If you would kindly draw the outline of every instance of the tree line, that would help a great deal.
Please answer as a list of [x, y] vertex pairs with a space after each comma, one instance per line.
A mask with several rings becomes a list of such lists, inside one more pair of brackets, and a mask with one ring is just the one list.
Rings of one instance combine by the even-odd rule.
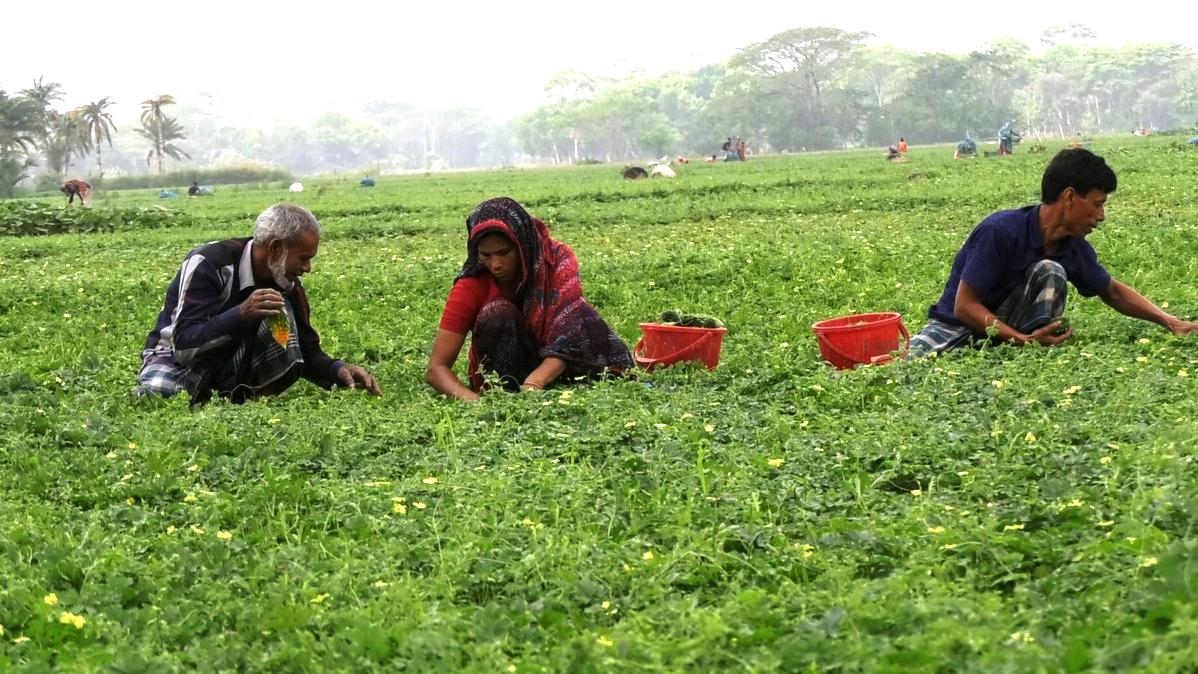
[[[102, 180], [104, 175], [103, 148], [113, 146], [113, 133], [117, 131], [110, 109], [113, 103], [109, 96], [70, 110], [60, 111], [55, 104], [64, 97], [60, 84], [37, 79], [30, 87], [11, 94], [0, 88], [0, 197], [10, 196], [17, 185], [28, 178], [35, 167], [44, 166], [44, 173], [56, 179], [66, 178], [78, 161], [88, 156], [95, 157], [95, 179]], [[164, 156], [179, 160], [190, 155], [175, 143], [186, 138], [179, 121], [165, 113], [165, 108], [176, 103], [169, 94], [143, 101], [139, 127], [133, 130], [148, 143], [147, 166], [155, 159], [159, 175], [165, 171]]]
[[475, 108], [434, 109], [403, 103], [371, 102], [353, 115], [326, 113], [307, 126], [282, 126], [268, 131], [240, 128], [197, 105], [180, 104], [176, 117], [166, 113], [177, 101], [167, 94], [142, 101], [139, 126], [121, 131], [112, 121], [110, 96], [72, 110], [60, 111], [61, 86], [39, 80], [11, 95], [0, 89], [0, 197], [34, 174], [44, 174], [43, 183], [64, 177], [86, 157], [95, 157], [89, 178], [102, 179], [107, 166], [126, 175], [152, 168], [162, 176], [169, 162], [194, 157], [196, 166], [266, 165], [304, 174], [350, 171], [386, 172], [596, 160], [613, 162], [676, 154], [713, 155], [726, 137], [742, 136], [754, 152], [785, 152], [888, 145], [903, 137], [916, 144], [992, 137], [1003, 123], [1012, 119], [1026, 138], [1063, 137], [1146, 128], [1198, 127], [1198, 60], [1190, 50], [1179, 45], [1131, 44], [1118, 48], [1085, 46], [1092, 35], [1084, 26], [1074, 25], [1045, 33], [1041, 54], [1017, 40], [1001, 40], [964, 55], [908, 52], [894, 47], [867, 45], [868, 34], [825, 27], [791, 29], [747, 46], [724, 63], [654, 77], [600, 78], [576, 71], [560, 72], [544, 87], [550, 102], [511, 122], [497, 122]]
[[1118, 48], [1084, 46], [1093, 35], [1083, 26], [1073, 25], [1044, 34], [1045, 52], [1036, 56], [1026, 44], [1008, 38], [966, 54], [915, 53], [887, 46], [866, 46], [869, 34], [824, 27], [793, 29], [744, 48], [726, 63], [661, 77], [602, 81], [577, 72], [562, 73], [546, 87], [557, 100], [526, 115], [514, 125], [521, 151], [556, 163], [592, 159], [615, 161], [678, 153], [713, 154], [725, 137], [742, 136], [760, 153], [890, 145], [902, 137], [913, 143], [955, 141], [967, 136], [991, 138], [1005, 121], [1014, 121], [1024, 134], [1039, 138], [1198, 125], [1198, 61], [1190, 50], [1179, 45], [1131, 44]]

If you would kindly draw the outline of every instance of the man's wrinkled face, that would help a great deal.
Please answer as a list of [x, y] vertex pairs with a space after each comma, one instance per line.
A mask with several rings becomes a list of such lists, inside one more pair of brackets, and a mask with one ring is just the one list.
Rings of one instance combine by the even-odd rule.
[[275, 283], [281, 290], [288, 291], [293, 287], [300, 276], [312, 270], [312, 260], [317, 254], [319, 246], [319, 237], [314, 231], [303, 231], [290, 246], [284, 245], [282, 241], [273, 241], [270, 245], [270, 254], [268, 258], [268, 265]]

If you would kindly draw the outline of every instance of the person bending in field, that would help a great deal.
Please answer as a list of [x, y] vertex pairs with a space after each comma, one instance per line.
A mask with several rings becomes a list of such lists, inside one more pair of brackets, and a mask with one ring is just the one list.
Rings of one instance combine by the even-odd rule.
[[86, 206], [90, 204], [90, 194], [93, 187], [86, 181], [79, 178], [73, 178], [64, 182], [59, 190], [68, 196], [68, 205], [72, 205], [76, 196], [78, 196], [82, 205]]
[[940, 301], [929, 309], [929, 323], [910, 343], [914, 356], [941, 353], [992, 334], [996, 339], [1021, 344], [1033, 342], [1051, 346], [1065, 342], [1074, 332], [1062, 324], [1068, 281], [1085, 297], [1099, 296], [1107, 305], [1128, 316], [1154, 322], [1180, 336], [1198, 331], [1198, 323], [1181, 320], [1165, 312], [1132, 288], [1113, 278], [1098, 260], [1095, 250], [1085, 239], [1105, 218], [1105, 203], [1118, 184], [1115, 173], [1100, 156], [1079, 147], [1058, 152], [1043, 173], [1041, 204], [994, 213], [977, 225], [957, 254]]
[[376, 381], [365, 369], [333, 359], [322, 351], [318, 335], [311, 324], [309, 304], [299, 277], [310, 271], [319, 246], [321, 231], [318, 221], [309, 211], [296, 205], [277, 204], [258, 215], [253, 237], [211, 242], [190, 251], [167, 290], [164, 306], [143, 350], [137, 394], [170, 396], [186, 391], [194, 404], [208, 400], [214, 394], [237, 402], [282, 392], [302, 376], [323, 387], [363, 388], [375, 395], [382, 394]]
[[[467, 401], [477, 400], [483, 385], [482, 372], [496, 373], [507, 390], [540, 390], [560, 378], [591, 377], [628, 370], [633, 364], [629, 349], [583, 297], [576, 256], [567, 245], [551, 238], [545, 224], [532, 216], [514, 199], [503, 197], [483, 201], [467, 218], [467, 258], [449, 293], [428, 364], [427, 381], [436, 391]], [[468, 332], [472, 335], [469, 357], [469, 388], [464, 387], [452, 370]]]

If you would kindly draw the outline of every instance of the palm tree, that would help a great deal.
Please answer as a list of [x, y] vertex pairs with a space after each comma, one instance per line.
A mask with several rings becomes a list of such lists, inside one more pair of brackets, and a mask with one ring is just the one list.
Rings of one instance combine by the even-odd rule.
[[29, 153], [36, 147], [41, 128], [38, 119], [38, 105], [22, 94], [10, 97], [5, 90], [0, 90], [0, 199], [11, 196], [14, 188], [17, 184], [29, 177], [28, 168], [36, 164]]
[[45, 148], [48, 167], [53, 171], [65, 177], [70, 170], [73, 158], [84, 156], [91, 148], [91, 138], [83, 118], [76, 110], [64, 115], [55, 113], [49, 138]]
[[55, 82], [45, 83], [41, 77], [33, 82], [31, 87], [20, 92], [21, 96], [35, 106], [34, 120], [39, 130], [36, 135], [39, 146], [45, 146], [53, 131], [52, 127], [59, 114], [53, 108], [54, 102], [62, 99], [61, 85]]
[[153, 157], [157, 157], [157, 168], [160, 175], [164, 174], [163, 155], [178, 160], [183, 157], [190, 158], [188, 154], [170, 141], [180, 140], [186, 137], [181, 126], [175, 119], [164, 114], [163, 107], [174, 104], [175, 100], [169, 95], [162, 95], [157, 98], [142, 101], [141, 128], [136, 129], [137, 133], [150, 141], [151, 147], [147, 155], [147, 166]]
[[10, 97], [4, 90], [0, 90], [0, 156], [5, 156], [18, 154], [25, 155], [37, 145], [37, 138], [40, 133], [36, 103], [25, 96], [20, 94]]
[[110, 97], [104, 97], [98, 101], [90, 103], [75, 110], [84, 125], [91, 145], [95, 148], [97, 155], [97, 172], [98, 178], [103, 179], [101, 144], [106, 141], [111, 148], [112, 144], [111, 132], [117, 131], [110, 113], [105, 110], [111, 104]]

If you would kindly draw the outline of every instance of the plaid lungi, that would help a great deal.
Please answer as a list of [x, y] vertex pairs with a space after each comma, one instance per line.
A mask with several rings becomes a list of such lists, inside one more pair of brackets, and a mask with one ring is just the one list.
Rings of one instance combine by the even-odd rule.
[[[1065, 270], [1060, 264], [1050, 260], [1042, 260], [1029, 268], [1023, 283], [1010, 294], [995, 313], [999, 319], [1020, 332], [1029, 333], [1061, 318], [1064, 313], [1068, 290]], [[933, 353], [940, 354], [967, 343], [988, 339], [984, 333], [977, 333], [967, 326], [954, 325], [935, 319], [930, 319], [927, 325], [916, 335], [911, 338], [909, 357], [922, 357]]]
[[149, 350], [142, 352], [143, 364], [138, 376], [139, 384], [134, 394], [140, 397], [151, 395], [171, 396], [186, 391], [194, 403], [204, 402], [215, 393], [239, 403], [256, 396], [282, 392], [299, 378], [303, 365], [294, 313], [289, 300], [284, 299], [284, 312], [288, 327], [284, 337], [282, 329], [272, 330], [270, 319], [260, 321], [258, 329], [243, 339], [227, 361], [215, 363], [202, 359], [190, 365], [179, 364], [171, 353]]

